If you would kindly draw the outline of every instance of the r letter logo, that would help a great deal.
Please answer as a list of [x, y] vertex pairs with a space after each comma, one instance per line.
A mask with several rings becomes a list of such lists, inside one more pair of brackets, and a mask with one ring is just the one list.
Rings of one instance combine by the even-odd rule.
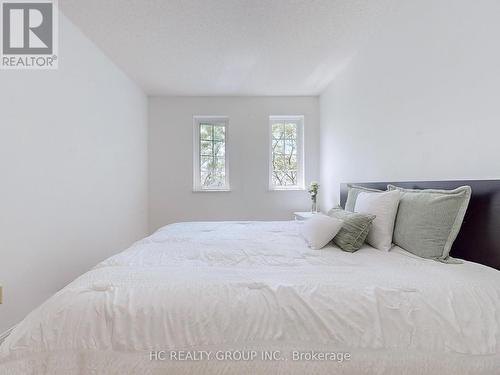
[[1, 39], [2, 43], [1, 52], [1, 69], [56, 69], [58, 60], [57, 51], [57, 5], [56, 0], [34, 0], [30, 1], [20, 0], [0, 0], [2, 26], [1, 30], [2, 34]]

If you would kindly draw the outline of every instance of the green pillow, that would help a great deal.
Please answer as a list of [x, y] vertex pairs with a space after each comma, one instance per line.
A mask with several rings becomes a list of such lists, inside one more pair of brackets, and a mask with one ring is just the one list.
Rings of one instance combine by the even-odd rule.
[[401, 197], [395, 224], [393, 242], [405, 250], [423, 258], [429, 258], [445, 262], [457, 262], [449, 257], [449, 252], [459, 232], [470, 200], [471, 186], [463, 186], [453, 190], [436, 190], [432, 189], [420, 190], [400, 188], [392, 185], [388, 185], [388, 190], [400, 190]]
[[357, 196], [362, 192], [382, 192], [381, 190], [354, 185], [349, 184], [347, 185], [348, 189], [348, 194], [345, 206], [345, 210], [350, 212], [354, 212]]
[[341, 220], [344, 222], [342, 227], [332, 241], [344, 251], [353, 252], [359, 250], [363, 245], [370, 229], [372, 223], [376, 216], [374, 215], [349, 212], [343, 209], [339, 205], [329, 211], [327, 215]]

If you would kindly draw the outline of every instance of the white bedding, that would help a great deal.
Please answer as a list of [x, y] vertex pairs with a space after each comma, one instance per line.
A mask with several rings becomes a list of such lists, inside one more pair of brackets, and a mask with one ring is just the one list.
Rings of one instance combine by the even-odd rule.
[[[123, 252], [106, 260], [67, 286], [30, 314], [17, 326], [0, 347], [0, 374], [64, 374], [161, 374], [192, 373], [219, 374], [249, 373], [301, 374], [305, 372], [331, 374], [500, 374], [500, 272], [474, 263], [448, 264], [417, 258], [397, 248], [387, 253], [367, 246], [355, 253], [347, 253], [333, 247], [310, 251], [298, 233], [299, 222], [214, 222], [210, 223], [180, 223], [167, 226]], [[293, 361], [293, 351], [340, 352], [349, 353], [351, 358], [343, 361]], [[220, 360], [220, 353], [228, 352], [235, 357], [247, 353], [257, 353], [258, 358], [248, 361]], [[183, 350], [203, 360], [181, 361], [170, 360], [173, 350]], [[275, 360], [261, 360], [262, 351], [273, 350]], [[201, 351], [212, 352], [210, 360], [204, 359]], [[152, 349], [157, 355], [157, 360], [150, 360]]]

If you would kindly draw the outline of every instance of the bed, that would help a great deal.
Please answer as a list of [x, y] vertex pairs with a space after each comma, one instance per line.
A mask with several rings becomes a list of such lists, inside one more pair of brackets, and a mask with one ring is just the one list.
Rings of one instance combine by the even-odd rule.
[[205, 374], [304, 374], [494, 374], [500, 371], [500, 272], [490, 267], [469, 261], [452, 265], [419, 258], [396, 247], [389, 252], [382, 252], [367, 245], [355, 253], [346, 253], [331, 245], [321, 250], [310, 250], [299, 234], [300, 222], [241, 222], [179, 223], [166, 226], [122, 252], [104, 261], [68, 285], [31, 313], [6, 337], [0, 347], [0, 374], [9, 374]]

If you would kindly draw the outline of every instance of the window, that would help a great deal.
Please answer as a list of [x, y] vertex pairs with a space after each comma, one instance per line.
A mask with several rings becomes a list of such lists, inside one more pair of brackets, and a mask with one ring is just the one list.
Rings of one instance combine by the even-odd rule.
[[228, 119], [225, 117], [200, 117], [196, 116], [194, 119], [194, 191], [225, 191], [229, 190], [228, 162], [226, 148], [228, 132]]
[[270, 149], [270, 172], [269, 181], [270, 189], [275, 190], [283, 190], [304, 189], [304, 175], [303, 136], [304, 116], [271, 116], [270, 119], [271, 144]]

